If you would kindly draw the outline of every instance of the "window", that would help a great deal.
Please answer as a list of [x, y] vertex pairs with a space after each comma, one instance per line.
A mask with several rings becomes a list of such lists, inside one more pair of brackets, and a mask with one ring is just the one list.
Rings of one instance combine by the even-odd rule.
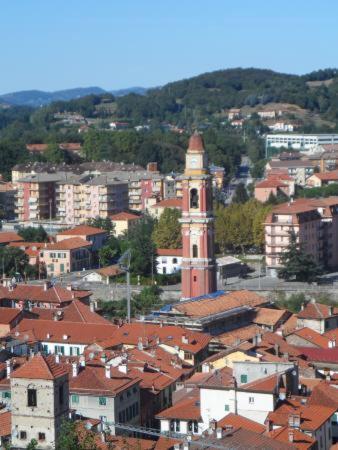
[[27, 439], [27, 432], [25, 431], [20, 431], [20, 439], [24, 440]]
[[37, 393], [36, 389], [28, 389], [27, 392], [27, 403], [29, 407], [36, 407], [37, 405]]
[[192, 254], [193, 258], [197, 258], [198, 256], [198, 246], [195, 244], [193, 244], [192, 249]]
[[172, 262], [173, 264], [177, 264], [177, 258], [173, 258]]
[[189, 360], [193, 359], [193, 357], [192, 353], [188, 352], [185, 351], [184, 354], [184, 358], [185, 360]]
[[48, 346], [49, 345], [45, 344], [43, 346], [43, 351], [44, 353], [48, 353]]
[[249, 403], [252, 404], [254, 403], [254, 397], [249, 397]]
[[71, 400], [73, 404], [78, 404], [79, 402], [79, 395], [74, 394], [71, 396]]
[[196, 282], [197, 280], [197, 276], [193, 276], [193, 281]]
[[163, 267], [162, 272], [164, 274], [166, 274], [166, 267]]
[[38, 440], [40, 441], [44, 441], [45, 439], [45, 433], [39, 432], [38, 435]]
[[199, 198], [197, 189], [193, 188], [195, 189], [191, 189], [190, 194], [190, 208], [191, 208], [195, 209], [199, 207]]
[[248, 379], [247, 375], [243, 374], [240, 376], [240, 379], [241, 383], [247, 383], [247, 377]]
[[2, 398], [9, 398], [10, 400], [11, 396], [11, 392], [7, 392], [9, 391], [5, 392], [2, 392]]
[[170, 423], [170, 431], [180, 432], [180, 420], [176, 420], [178, 419], [174, 420], [171, 420]]
[[228, 404], [225, 404], [224, 407], [224, 411], [229, 411], [230, 409]]
[[60, 264], [60, 272], [63, 273], [65, 271], [64, 264]]
[[99, 397], [99, 405], [104, 406], [106, 405], [106, 397]]

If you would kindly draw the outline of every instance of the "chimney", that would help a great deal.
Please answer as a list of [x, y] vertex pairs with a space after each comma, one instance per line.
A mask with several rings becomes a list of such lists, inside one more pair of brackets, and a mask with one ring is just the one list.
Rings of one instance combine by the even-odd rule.
[[77, 362], [73, 362], [72, 365], [72, 376], [75, 377], [77, 376], [79, 372], [79, 368]]
[[186, 334], [182, 334], [182, 343], [185, 344], [189, 344], [189, 340]]
[[51, 283], [49, 281], [45, 281], [43, 285], [44, 292], [45, 291], [46, 291], [51, 287]]
[[107, 364], [105, 366], [105, 377], [107, 378], [111, 378], [111, 366]]
[[128, 368], [127, 363], [122, 363], [124, 364], [120, 364], [118, 367], [118, 370], [123, 373], [126, 374], [127, 374], [128, 370]]
[[80, 359], [80, 363], [81, 367], [85, 367], [86, 363], [85, 358], [83, 355]]
[[222, 439], [223, 435], [222, 428], [217, 428], [216, 431], [216, 435], [217, 439]]
[[104, 363], [106, 363], [107, 359], [107, 357], [106, 353], [102, 353], [101, 357], [101, 361]]
[[334, 309], [333, 305], [329, 305], [328, 310], [329, 316], [335, 315], [334, 314]]
[[291, 441], [291, 444], [294, 440], [294, 434], [293, 430], [289, 430], [288, 433], [288, 439], [290, 443]]
[[206, 362], [207, 363], [203, 363], [202, 366], [202, 373], [210, 373], [210, 363]]
[[95, 303], [92, 301], [90, 301], [89, 306], [91, 312], [94, 313], [95, 313]]
[[59, 354], [55, 354], [55, 361], [58, 365], [60, 362], [60, 355]]
[[270, 432], [271, 430], [272, 432], [272, 422], [268, 419], [266, 419], [265, 424], [266, 429], [266, 433]]
[[7, 379], [10, 378], [12, 366], [11, 368], [11, 362], [12, 361], [8, 360], [6, 362], [6, 375]]
[[277, 343], [274, 345], [275, 355], [278, 356], [279, 356], [279, 345]]
[[305, 307], [304, 303], [305, 302], [301, 303], [301, 311], [303, 311]]
[[143, 346], [142, 337], [139, 337], [138, 340], [138, 350], [142, 351], [143, 350]]
[[70, 284], [69, 283], [66, 287], [66, 288], [68, 291], [72, 291], [72, 285]]
[[216, 431], [217, 425], [217, 421], [215, 419], [211, 419], [213, 420], [210, 420], [209, 424], [209, 428], [213, 431]]

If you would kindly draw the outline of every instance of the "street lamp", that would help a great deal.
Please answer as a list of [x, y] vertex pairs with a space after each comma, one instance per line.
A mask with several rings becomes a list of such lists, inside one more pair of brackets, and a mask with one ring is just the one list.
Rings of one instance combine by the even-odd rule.
[[131, 253], [131, 249], [127, 249], [122, 255], [119, 259], [118, 261], [118, 265], [121, 269], [122, 270], [126, 272], [127, 296], [127, 322], [130, 323], [131, 315], [131, 302], [130, 281], [130, 269]]

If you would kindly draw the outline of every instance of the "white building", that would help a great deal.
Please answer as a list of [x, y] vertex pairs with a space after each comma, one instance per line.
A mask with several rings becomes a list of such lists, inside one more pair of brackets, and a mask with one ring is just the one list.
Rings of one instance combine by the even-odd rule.
[[156, 260], [157, 262], [157, 273], [162, 274], [172, 274], [177, 272], [181, 270], [182, 256], [182, 249], [157, 249], [157, 253], [158, 255]]
[[338, 134], [267, 134], [265, 139], [267, 147], [281, 148], [282, 147], [304, 150], [309, 150], [320, 145], [331, 144], [338, 144]]

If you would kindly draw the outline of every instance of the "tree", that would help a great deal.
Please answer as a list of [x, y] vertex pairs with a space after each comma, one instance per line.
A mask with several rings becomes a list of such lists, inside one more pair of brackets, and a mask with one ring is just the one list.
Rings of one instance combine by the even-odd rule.
[[90, 226], [103, 229], [103, 230], [107, 231], [111, 234], [113, 234], [114, 230], [114, 225], [112, 221], [109, 217], [105, 218], [96, 217], [87, 220], [87, 225]]
[[75, 422], [68, 420], [64, 420], [61, 425], [61, 428], [59, 433], [58, 440], [56, 447], [56, 450], [99, 450], [95, 442], [95, 434], [92, 432], [81, 428], [80, 433], [78, 427], [80, 425]]
[[27, 445], [26, 449], [29, 450], [35, 450], [37, 449], [38, 443], [36, 439], [32, 439], [28, 445]]
[[26, 242], [47, 242], [48, 240], [48, 235], [44, 228], [41, 225], [37, 228], [29, 226], [24, 228], [22, 227], [19, 228], [18, 233]]
[[145, 214], [129, 232], [127, 237], [120, 242], [121, 248], [121, 253], [122, 253], [129, 248], [131, 249], [131, 261], [130, 270], [132, 274], [147, 276], [152, 273], [156, 273], [156, 248], [152, 239], [152, 235], [154, 227], [154, 219]]
[[113, 263], [113, 262], [120, 254], [120, 245], [119, 241], [116, 237], [112, 236], [111, 235], [109, 239], [105, 244], [99, 251], [99, 257], [100, 265], [103, 266], [107, 266]]
[[47, 150], [44, 153], [44, 157], [45, 157], [47, 161], [55, 164], [59, 164], [65, 161], [66, 157], [65, 151], [61, 149], [59, 145], [58, 144], [54, 142], [55, 143], [51, 143], [47, 146]]
[[316, 263], [312, 256], [304, 252], [299, 243], [295, 231], [289, 232], [290, 238], [289, 244], [285, 252], [281, 253], [280, 262], [283, 267], [278, 271], [278, 277], [287, 280], [293, 280], [310, 283], [316, 281], [323, 272], [322, 268]]
[[4, 271], [5, 275], [11, 277], [16, 276], [14, 275], [19, 274], [22, 276], [26, 276], [26, 272], [34, 269], [30, 266], [28, 261], [28, 256], [20, 248], [7, 246], [0, 248], [0, 272]]
[[177, 209], [165, 208], [157, 224], [154, 225], [153, 239], [157, 247], [157, 248], [172, 249], [177, 249], [182, 247], [182, 243], [181, 226], [179, 222], [179, 218], [181, 217], [181, 212]]
[[238, 204], [242, 204], [246, 202], [249, 199], [247, 191], [244, 184], [240, 182], [236, 188], [236, 189], [232, 199], [232, 203]]

